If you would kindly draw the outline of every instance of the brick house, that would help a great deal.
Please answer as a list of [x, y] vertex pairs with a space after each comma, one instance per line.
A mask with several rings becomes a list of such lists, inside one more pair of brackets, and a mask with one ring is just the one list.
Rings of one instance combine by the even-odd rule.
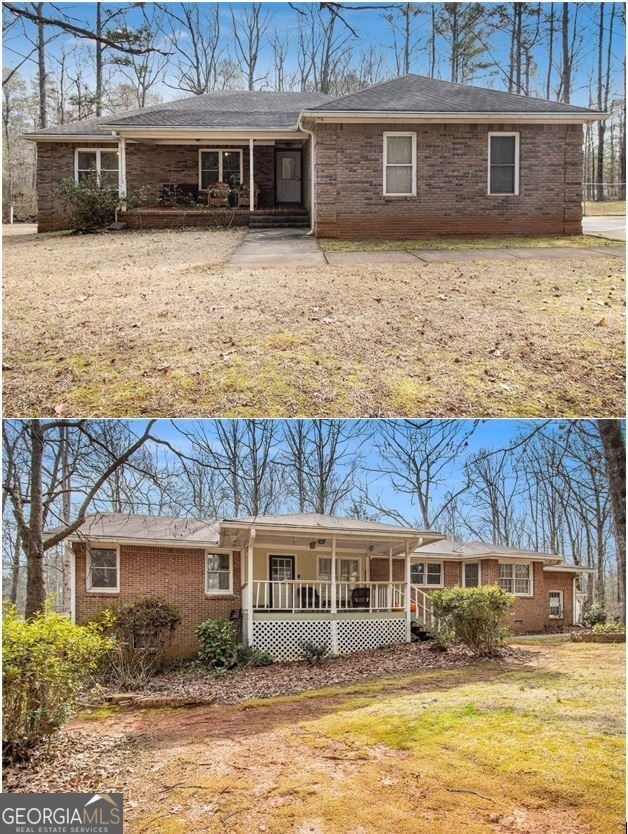
[[[190, 225], [310, 226], [317, 236], [337, 238], [398, 238], [443, 235], [574, 234], [581, 233], [582, 124], [604, 118], [606, 114], [575, 106], [412, 75], [407, 75], [340, 98], [314, 93], [276, 92], [218, 92], [24, 134], [38, 145], [37, 186], [39, 231], [68, 228], [58, 190], [63, 179], [80, 180], [90, 174], [118, 189], [121, 200], [119, 219], [131, 227], [168, 227]], [[216, 206], [216, 183], [228, 184]], [[140, 193], [140, 205], [130, 202]]]
[[99, 514], [89, 517], [73, 536], [72, 616], [82, 624], [111, 604], [155, 594], [178, 606], [182, 619], [167, 650], [173, 657], [193, 654], [197, 649], [194, 628], [206, 618], [233, 618], [238, 624], [243, 642], [268, 650], [277, 660], [297, 657], [301, 640], [325, 642], [340, 653], [405, 641], [433, 624], [429, 592], [441, 587], [497, 584], [517, 596], [510, 624], [514, 632], [558, 631], [580, 622], [583, 596], [577, 588], [577, 578], [588, 570], [566, 564], [557, 556], [475, 542], [466, 544], [450, 541], [438, 533], [374, 522], [309, 513], [220, 520], [179, 519], [121, 514]]

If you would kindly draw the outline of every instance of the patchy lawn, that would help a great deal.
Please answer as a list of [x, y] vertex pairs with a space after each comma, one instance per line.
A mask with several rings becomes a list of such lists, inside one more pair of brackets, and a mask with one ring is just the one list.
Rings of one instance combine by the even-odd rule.
[[240, 268], [223, 263], [242, 237], [242, 231], [191, 230], [108, 234], [95, 236], [29, 235], [5, 237], [4, 356], [4, 410], [6, 416], [325, 416], [592, 416], [624, 413], [623, 262], [615, 258], [497, 263], [326, 266], [322, 268]]
[[626, 214], [626, 204], [625, 200], [616, 200], [612, 201], [588, 201], [583, 204], [583, 211], [585, 216], [621, 216]]
[[[624, 818], [624, 646], [555, 643], [521, 648], [518, 657], [503, 661], [477, 662], [465, 668], [435, 670], [342, 686], [323, 692], [184, 710], [121, 710], [98, 721], [75, 720], [67, 732], [103, 736], [122, 735], [133, 750], [133, 760], [89, 789], [124, 788], [127, 829], [132, 834], [194, 834], [204, 832], [295, 834], [378, 834], [383, 831], [438, 834], [621, 834]], [[61, 776], [51, 765], [45, 785], [53, 791]], [[84, 784], [81, 768], [75, 766], [76, 784]], [[43, 790], [41, 769], [34, 783]]]
[[455, 237], [415, 239], [399, 239], [343, 240], [321, 239], [320, 244], [323, 251], [392, 251], [445, 249], [446, 250], [529, 248], [583, 248], [600, 245], [614, 247], [624, 245], [619, 241], [604, 240], [600, 243], [600, 238], [589, 235], [579, 236], [538, 236], [534, 237], [516, 236], [507, 236], [491, 238]]

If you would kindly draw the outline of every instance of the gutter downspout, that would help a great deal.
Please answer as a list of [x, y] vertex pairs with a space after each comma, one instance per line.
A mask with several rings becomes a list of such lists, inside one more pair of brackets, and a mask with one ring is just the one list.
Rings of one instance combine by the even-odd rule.
[[315, 236], [315, 231], [316, 192], [315, 173], [316, 169], [315, 162], [315, 135], [313, 131], [305, 128], [302, 124], [303, 113], [300, 113], [296, 128], [309, 135], [311, 142], [310, 165], [311, 195], [311, 227], [306, 236]]

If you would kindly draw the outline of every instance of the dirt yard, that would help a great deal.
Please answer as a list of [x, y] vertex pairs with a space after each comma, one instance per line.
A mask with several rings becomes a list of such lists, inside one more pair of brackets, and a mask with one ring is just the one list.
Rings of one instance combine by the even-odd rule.
[[611, 257], [503, 263], [368, 265], [254, 269], [224, 265], [224, 260], [241, 239], [242, 231], [127, 232], [90, 236], [16, 234], [5, 238], [4, 353], [4, 412], [6, 416], [277, 416], [555, 416], [619, 414], [624, 408], [623, 261]]
[[[69, 752], [76, 736], [78, 751], [49, 764], [47, 782], [35, 775], [32, 789], [77, 790], [89, 782], [91, 790], [124, 789], [127, 830], [132, 834], [225, 834], [380, 834], [384, 832], [439, 834], [621, 834], [624, 817], [624, 646], [528, 641], [511, 660], [482, 662], [463, 668], [431, 670], [286, 697], [182, 710], [123, 710], [109, 714], [97, 711], [72, 722], [62, 741]], [[94, 775], [103, 762], [83, 760], [90, 740], [105, 759], [102, 776]], [[115, 740], [130, 751], [123, 765], [113, 747]], [[115, 775], [106, 766], [112, 760], [118, 764]], [[60, 780], [66, 771], [74, 774], [71, 782]]]

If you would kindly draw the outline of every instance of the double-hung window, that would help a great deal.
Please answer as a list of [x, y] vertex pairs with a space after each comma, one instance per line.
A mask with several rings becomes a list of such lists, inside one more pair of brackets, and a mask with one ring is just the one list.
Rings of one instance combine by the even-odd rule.
[[[336, 560], [336, 577], [337, 581], [346, 582], [357, 582], [360, 578], [360, 563], [358, 559], [351, 559], [341, 558]], [[325, 557], [320, 557], [318, 564], [318, 577], [320, 581], [331, 581], [331, 558]]]
[[488, 139], [489, 143], [489, 174], [488, 191], [489, 195], [518, 195], [519, 191], [519, 133], [489, 133]]
[[563, 617], [563, 591], [549, 591], [549, 617], [555, 619], [559, 619]]
[[199, 189], [205, 189], [217, 182], [225, 182], [232, 188], [236, 188], [242, 183], [242, 149], [209, 149], [199, 151]]
[[411, 565], [411, 584], [422, 586], [442, 586], [442, 563], [438, 562], [433, 563], [425, 562], [413, 562]]
[[416, 196], [416, 134], [412, 132], [384, 132], [383, 158], [384, 162], [384, 185], [383, 192], [385, 196]]
[[116, 190], [118, 186], [118, 152], [114, 149], [85, 148], [75, 150], [75, 182], [80, 183], [92, 180], [99, 186]]
[[467, 563], [463, 564], [463, 583], [464, 587], [477, 587], [480, 583], [480, 567], [478, 562], [473, 563]]
[[87, 590], [107, 593], [119, 593], [119, 553], [117, 548], [89, 548], [87, 567]]
[[499, 584], [502, 589], [514, 595], [527, 596], [531, 595], [531, 571], [529, 563], [518, 564], [508, 563], [499, 563]]
[[232, 577], [232, 565], [231, 554], [208, 553], [206, 556], [206, 592], [208, 595], [232, 593], [233, 586]]

